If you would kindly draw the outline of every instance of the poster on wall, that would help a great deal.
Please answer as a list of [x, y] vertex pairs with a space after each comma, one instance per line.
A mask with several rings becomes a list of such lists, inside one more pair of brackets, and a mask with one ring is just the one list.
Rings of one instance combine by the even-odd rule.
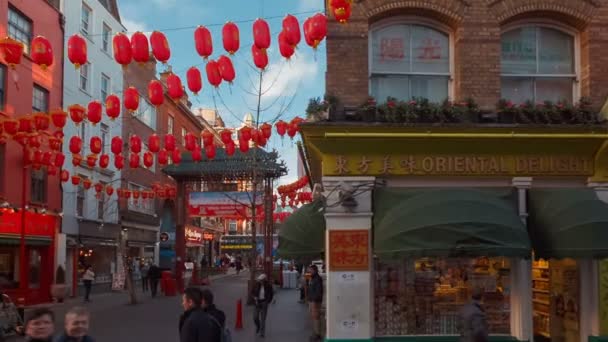
[[[122, 262], [118, 262], [116, 268], [117, 268], [116, 272], [112, 274], [112, 290], [115, 291], [120, 291], [124, 289], [125, 283], [125, 270], [124, 266]], [[117, 252], [117, 260], [122, 260], [123, 256], [121, 252]]]
[[[188, 208], [190, 216], [203, 217], [220, 217], [230, 219], [245, 219], [250, 217], [251, 207], [253, 203], [253, 197], [251, 192], [238, 192], [190, 192], [189, 197]], [[258, 192], [256, 198], [256, 211], [259, 216], [263, 213], [263, 194]]]
[[369, 269], [370, 259], [369, 230], [333, 230], [329, 232], [329, 244], [331, 247], [329, 253], [329, 271], [361, 271]]

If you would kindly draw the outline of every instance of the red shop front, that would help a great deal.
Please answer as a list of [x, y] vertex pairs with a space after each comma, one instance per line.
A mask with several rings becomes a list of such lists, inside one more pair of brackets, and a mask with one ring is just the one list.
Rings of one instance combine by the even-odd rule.
[[[24, 216], [22, 212], [15, 212], [11, 210], [0, 211], [0, 285], [3, 291], [10, 296], [15, 303], [29, 305], [42, 303], [51, 301], [50, 289], [54, 278], [55, 250], [55, 238], [59, 220], [57, 216], [26, 211]], [[21, 241], [22, 221], [25, 215], [25, 258], [22, 258], [20, 249]]]

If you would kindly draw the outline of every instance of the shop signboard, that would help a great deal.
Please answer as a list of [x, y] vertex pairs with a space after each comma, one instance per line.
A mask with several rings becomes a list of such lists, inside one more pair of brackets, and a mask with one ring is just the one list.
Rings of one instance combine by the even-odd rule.
[[212, 233], [204, 232], [203, 235], [203, 240], [206, 241], [212, 241], [214, 238], [214, 234]]
[[203, 244], [203, 233], [202, 229], [194, 227], [188, 226], [185, 229], [185, 235], [186, 241], [189, 245], [193, 245], [202, 246]]
[[[220, 217], [230, 219], [242, 219], [250, 217], [253, 197], [251, 192], [190, 192], [188, 207], [190, 216], [199, 217]], [[263, 212], [263, 194], [258, 192], [256, 198], [256, 211], [260, 216]]]
[[[42, 236], [50, 238], [54, 236], [57, 223], [57, 217], [53, 215], [40, 214], [27, 211], [25, 214], [25, 234], [28, 236]], [[0, 230], [3, 234], [20, 236], [21, 232], [22, 212], [10, 212], [6, 211], [2, 213], [2, 218], [0, 221]]]
[[369, 269], [370, 257], [369, 230], [331, 230], [329, 233], [329, 244], [331, 247], [329, 254], [329, 271], [364, 271]]

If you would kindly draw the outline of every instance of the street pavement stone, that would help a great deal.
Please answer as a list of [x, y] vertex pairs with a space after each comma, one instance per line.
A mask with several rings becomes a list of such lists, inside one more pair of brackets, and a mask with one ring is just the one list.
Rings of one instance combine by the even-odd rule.
[[[137, 297], [140, 302], [136, 305], [127, 305], [128, 297], [126, 293], [110, 293], [93, 296], [90, 303], [84, 303], [80, 300], [70, 300], [65, 303], [51, 306], [57, 317], [57, 331], [61, 331], [65, 312], [71, 307], [77, 305], [87, 307], [91, 313], [91, 322], [90, 333], [99, 342], [128, 342], [132, 341], [167, 342], [179, 341], [178, 328], [178, 318], [182, 311], [181, 296], [152, 298], [139, 292]], [[305, 342], [309, 340], [311, 328], [306, 306], [298, 303], [298, 290], [277, 289], [276, 301], [269, 308], [265, 338], [255, 336], [255, 328], [253, 322], [253, 308], [246, 305], [247, 272], [240, 275], [231, 275], [213, 279], [209, 288], [214, 292], [216, 305], [227, 315], [227, 326], [231, 331], [234, 342], [266, 341], [271, 342], [287, 341], [294, 342]], [[243, 330], [235, 330], [236, 316], [236, 305], [238, 298], [243, 302]]]

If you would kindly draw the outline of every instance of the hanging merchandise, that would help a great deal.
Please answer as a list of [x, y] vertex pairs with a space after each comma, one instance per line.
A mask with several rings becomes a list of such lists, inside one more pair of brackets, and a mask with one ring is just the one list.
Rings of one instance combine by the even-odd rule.
[[97, 162], [97, 156], [95, 154], [91, 154], [87, 156], [87, 164], [90, 168], [94, 168]]
[[287, 32], [283, 31], [279, 34], [278, 41], [279, 39], [279, 50], [281, 55], [285, 58], [289, 60], [294, 54], [295, 52], [295, 46], [289, 43], [289, 42], [286, 37], [286, 33]]
[[157, 156], [158, 162], [161, 166], [167, 165], [168, 163], [168, 151], [164, 148], [159, 151]]
[[347, 22], [350, 17], [352, 13], [351, 0], [330, 0], [330, 9], [334, 16], [337, 21], [343, 24]]
[[154, 164], [154, 156], [152, 152], [148, 151], [143, 154], [143, 163], [146, 168], [151, 168]]
[[123, 163], [125, 162], [124, 157], [122, 154], [115, 154], [114, 159], [114, 165], [117, 170], [119, 170], [123, 169], [125, 164]]
[[110, 185], [106, 185], [105, 189], [107, 197], [108, 196], [112, 196], [114, 192], [114, 188]]
[[87, 47], [86, 40], [79, 34], [75, 34], [70, 36], [68, 40], [68, 58], [72, 64], [74, 64], [75, 69], [77, 69], [82, 65], [87, 64]]
[[283, 19], [282, 26], [286, 42], [290, 45], [295, 48], [299, 44], [301, 40], [301, 34], [300, 25], [298, 19], [292, 15], [288, 15]]
[[68, 109], [70, 116], [71, 119], [77, 126], [84, 120], [85, 116], [86, 109], [82, 106], [78, 104], [74, 104], [70, 106], [69, 105]]
[[138, 153], [135, 153], [131, 152], [129, 158], [129, 167], [133, 169], [135, 169], [139, 167], [140, 163], [140, 157]]
[[231, 156], [233, 156], [235, 152], [236, 148], [235, 143], [232, 141], [231, 141], [225, 145], [225, 151], [226, 155]]
[[102, 147], [102, 142], [101, 138], [97, 136], [94, 136], [90, 138], [90, 149], [92, 153], [97, 154], [101, 153]]
[[89, 190], [90, 189], [92, 185], [92, 181], [90, 179], [86, 178], [82, 180], [82, 184], [84, 189], [87, 190]]
[[213, 145], [209, 145], [205, 147], [205, 152], [207, 159], [211, 160], [215, 158], [216, 154], [216, 147]]
[[221, 83], [222, 79], [222, 77], [219, 70], [219, 66], [217, 62], [213, 60], [209, 60], [206, 66], [206, 71], [208, 82], [213, 86], [217, 88]]
[[135, 87], [130, 87], [126, 88], [123, 95], [123, 101], [125, 108], [126, 108], [132, 113], [136, 111], [138, 109], [139, 105], [139, 95], [138, 91]]
[[214, 136], [213, 133], [206, 129], [202, 131], [201, 135], [204, 147], [213, 145]]
[[160, 149], [160, 137], [157, 135], [153, 133], [148, 138], [148, 148], [150, 152], [154, 153], [158, 153]]
[[255, 66], [262, 70], [263, 70], [267, 67], [268, 63], [268, 56], [266, 50], [259, 49], [256, 45], [252, 45], [252, 48], [251, 48], [253, 59]]
[[131, 43], [127, 35], [121, 32], [117, 32], [113, 39], [113, 46], [114, 58], [118, 64], [122, 65], [124, 69], [131, 63], [132, 59], [132, 50]]
[[49, 116], [45, 113], [38, 113], [34, 115], [34, 126], [37, 131], [45, 131], [49, 128], [50, 124], [50, 120]]
[[123, 147], [123, 141], [121, 137], [119, 136], [114, 136], [111, 140], [111, 150], [113, 154], [118, 154], [122, 153]]
[[53, 54], [52, 47], [49, 41], [46, 37], [40, 36], [36, 36], [31, 42], [31, 46], [30, 57], [34, 63], [39, 65], [44, 71], [53, 64]]
[[220, 132], [220, 135], [222, 143], [227, 144], [228, 144], [234, 141], [232, 141], [232, 131], [228, 129], [225, 129]]
[[102, 117], [102, 106], [101, 102], [95, 100], [90, 102], [89, 102], [88, 106], [87, 117], [89, 122], [94, 126], [101, 121]]
[[152, 47], [152, 51], [155, 58], [159, 61], [165, 65], [170, 58], [171, 53], [168, 41], [166, 37], [163, 33], [158, 31], [154, 31], [150, 37], [150, 43]]
[[240, 139], [247, 142], [251, 140], [252, 136], [252, 128], [248, 126], [243, 126], [239, 131], [240, 136], [239, 139]]
[[181, 161], [181, 153], [178, 149], [174, 149], [172, 152], [172, 154], [171, 158], [173, 163], [175, 164], [179, 164]]
[[113, 121], [117, 118], [119, 117], [121, 109], [120, 100], [118, 96], [114, 94], [109, 94], [111, 95], [108, 95], [105, 102], [106, 108], [106, 115]]
[[263, 19], [257, 19], [253, 25], [253, 32], [254, 44], [257, 48], [261, 50], [267, 50], [270, 46], [271, 40], [270, 29], [268, 23]]
[[70, 138], [69, 145], [69, 149], [71, 153], [76, 154], [80, 153], [82, 149], [82, 141], [80, 137], [78, 136], [73, 136]]
[[211, 32], [206, 27], [202, 26], [198, 26], [194, 32], [195, 47], [198, 54], [206, 60], [207, 60], [209, 56], [213, 53], [213, 48]]
[[227, 82], [232, 83], [235, 78], [235, 70], [232, 62], [230, 58], [226, 56], [223, 55], [218, 58], [217, 64], [218, 62], [219, 72], [220, 74], [222, 79]]
[[64, 110], [60, 109], [56, 109], [56, 110], [51, 111], [50, 116], [54, 126], [59, 129], [63, 129], [65, 126], [67, 122], [67, 114]]
[[191, 152], [196, 148], [197, 137], [193, 134], [194, 133], [189, 132], [184, 136], [185, 143], [184, 145], [185, 149]]
[[148, 97], [150, 101], [151, 104], [157, 107], [163, 104], [164, 100], [164, 91], [162, 83], [158, 80], [154, 79], [149, 82], [148, 87]]
[[12, 68], [10, 69], [15, 69], [16, 65], [20, 65], [24, 50], [24, 44], [12, 38], [7, 37], [0, 40], [0, 54], [3, 58], [6, 63]]
[[102, 154], [99, 159], [99, 164], [100, 168], [105, 169], [109, 166], [110, 158], [108, 154]]
[[142, 142], [140, 137], [135, 134], [132, 134], [129, 140], [130, 150], [130, 151], [137, 154], [141, 152], [142, 148]]
[[140, 64], [148, 63], [150, 53], [148, 40], [145, 34], [137, 30], [131, 37], [131, 47], [134, 61]]
[[187, 84], [190, 91], [196, 95], [201, 91], [202, 87], [202, 78], [201, 73], [199, 69], [193, 66], [188, 69], [186, 74], [187, 78]]
[[304, 34], [308, 45], [316, 49], [321, 42], [325, 39], [327, 32], [327, 20], [324, 14], [319, 13], [314, 16], [307, 19], [304, 24]]
[[167, 151], [174, 151], [176, 147], [176, 141], [174, 136], [172, 135], [174, 134], [166, 134], [164, 137], [164, 146]]
[[262, 123], [264, 124], [260, 125], [260, 130], [262, 134], [265, 139], [269, 139], [271, 137], [272, 131], [272, 125], [271, 125], [267, 123]]
[[83, 158], [80, 154], [73, 154], [72, 157], [72, 165], [76, 167], [80, 166], [82, 164]]
[[180, 78], [176, 75], [172, 73], [167, 77], [166, 83], [167, 82], [168, 93], [171, 98], [175, 101], [180, 100], [184, 95], [184, 89]]
[[237, 25], [232, 22], [227, 22], [223, 27], [222, 31], [223, 45], [225, 50], [231, 55], [237, 52], [240, 46], [239, 30]]
[[201, 147], [197, 144], [193, 150], [191, 151], [192, 157], [192, 161], [195, 162], [200, 162], [202, 159], [202, 152]]
[[70, 176], [69, 171], [65, 170], [62, 170], [60, 176], [61, 182], [67, 182], [70, 178]]

